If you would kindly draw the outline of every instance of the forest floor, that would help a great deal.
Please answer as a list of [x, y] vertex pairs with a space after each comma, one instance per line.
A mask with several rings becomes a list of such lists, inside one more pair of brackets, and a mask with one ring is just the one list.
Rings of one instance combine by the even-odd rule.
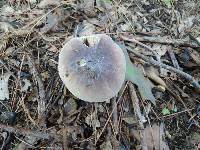
[[[157, 150], [161, 149], [194, 150], [200, 149], [200, 50], [200, 4], [198, 0], [83, 0], [9, 0], [0, 2], [0, 108], [0, 146], [2, 150], [9, 149], [82, 149], [123, 150], [142, 149]], [[59, 52], [63, 45], [72, 38], [96, 33], [103, 33], [108, 35], [125, 46], [127, 50], [133, 49], [136, 53], [129, 53], [132, 63], [143, 71], [144, 77], [154, 85], [153, 94], [156, 100], [155, 105], [151, 101], [142, 99], [136, 85], [130, 82], [126, 82], [119, 95], [112, 99], [107, 103], [89, 103], [78, 99], [69, 92], [60, 79], [57, 68]]]

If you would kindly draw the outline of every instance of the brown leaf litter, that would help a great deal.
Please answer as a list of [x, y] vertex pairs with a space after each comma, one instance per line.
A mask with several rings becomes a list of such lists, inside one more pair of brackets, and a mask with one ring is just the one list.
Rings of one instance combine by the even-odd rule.
[[[0, 112], [0, 149], [109, 149], [166, 149], [199, 149], [200, 145], [199, 136], [199, 107], [200, 97], [199, 93], [200, 71], [200, 56], [199, 33], [200, 29], [199, 4], [197, 0], [187, 1], [171, 1], [167, 0], [159, 1], [151, 1], [145, 0], [141, 1], [123, 0], [119, 1], [107, 0], [60, 0], [56, 1], [50, 0], [11, 0], [0, 2], [0, 38]], [[148, 84], [153, 86], [145, 88], [151, 91], [156, 100], [154, 105], [149, 101], [145, 100], [140, 91], [140, 87], [130, 82], [125, 82], [119, 94], [112, 98], [109, 103], [87, 103], [76, 98], [66, 89], [59, 77], [57, 69], [58, 55], [62, 46], [73, 37], [89, 35], [96, 33], [105, 33], [110, 36], [120, 45], [124, 46], [132, 63], [140, 68], [142, 77], [148, 80]]]

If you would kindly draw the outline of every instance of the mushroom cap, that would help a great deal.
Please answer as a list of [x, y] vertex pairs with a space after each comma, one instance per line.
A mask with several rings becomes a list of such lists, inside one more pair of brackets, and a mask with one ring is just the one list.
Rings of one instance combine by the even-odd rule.
[[66, 43], [61, 50], [59, 56], [58, 69], [60, 77], [70, 92], [76, 97], [85, 101], [92, 102], [100, 102], [107, 101], [111, 98], [117, 95], [123, 84], [125, 79], [126, 66], [126, 62], [124, 54], [121, 48], [108, 36], [104, 34], [97, 34], [93, 35], [73, 38]]

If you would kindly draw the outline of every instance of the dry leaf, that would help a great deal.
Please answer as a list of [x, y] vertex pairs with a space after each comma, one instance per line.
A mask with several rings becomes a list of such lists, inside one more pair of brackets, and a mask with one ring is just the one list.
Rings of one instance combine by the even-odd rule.
[[191, 16], [185, 19], [186, 20], [181, 20], [179, 25], [178, 28], [179, 33], [182, 34], [188, 29], [192, 27], [193, 23], [193, 21], [195, 18], [195, 16]]
[[0, 51], [3, 51], [7, 46], [8, 40], [1, 39], [0, 42]]
[[152, 89], [154, 86], [149, 80], [148, 78], [144, 77], [144, 75], [142, 71], [137, 67], [133, 64], [132, 63], [130, 60], [127, 60], [127, 67], [126, 76], [126, 80], [130, 81], [135, 84], [136, 84], [139, 90], [141, 97], [145, 100], [150, 100], [154, 105], [156, 100], [152, 92]]
[[83, 22], [78, 25], [77, 36], [81, 37], [82, 36], [87, 36], [92, 34], [92, 32], [93, 34], [95, 30], [95, 26], [87, 21], [88, 20], [84, 20]]
[[38, 5], [39, 8], [44, 8], [51, 5], [56, 6], [58, 6], [60, 4], [60, 0], [42, 0]]
[[173, 80], [177, 80], [177, 74], [173, 72], [171, 72], [168, 70], [164, 68], [160, 68], [160, 76], [163, 77], [167, 78], [168, 79], [169, 78]]
[[8, 85], [8, 81], [11, 75], [10, 73], [5, 73], [2, 75], [0, 75], [0, 100], [10, 99], [9, 98], [9, 94]]
[[154, 67], [150, 66], [146, 67], [145, 66], [145, 71], [147, 76], [152, 80], [158, 84], [164, 86], [162, 87], [166, 87], [166, 85], [164, 81], [156, 74], [156, 69], [155, 71]]
[[[24, 141], [26, 142], [21, 142], [19, 145], [17, 145], [16, 149], [18, 150], [22, 150], [34, 148], [34, 147], [30, 145], [34, 145], [34, 142], [35, 144], [38, 140], [38, 138], [33, 136], [28, 136], [28, 134], [25, 138], [25, 140]], [[29, 144], [26, 144], [27, 143]]]
[[195, 133], [192, 133], [188, 136], [186, 138], [187, 140], [186, 141], [187, 145], [191, 145], [195, 147], [191, 150], [198, 150], [199, 149], [198, 146], [200, 146], [200, 134], [197, 132], [193, 132]]
[[194, 63], [198, 63], [196, 64], [200, 65], [200, 55], [197, 51], [190, 49], [189, 48], [191, 58], [196, 62]]
[[94, 131], [95, 131], [97, 127], [100, 127], [100, 122], [97, 118], [96, 112], [92, 112], [94, 113], [88, 115], [85, 119], [85, 121], [88, 125], [92, 127]]
[[158, 44], [153, 44], [152, 50], [153, 49], [156, 51], [160, 58], [161, 57], [164, 55], [166, 54], [164, 53], [168, 52], [166, 51], [172, 47], [170, 46]]
[[42, 33], [45, 33], [51, 30], [54, 31], [56, 31], [58, 27], [59, 22], [61, 18], [61, 11], [60, 9], [56, 9], [53, 13], [49, 13], [47, 16], [46, 23], [45, 21], [45, 25], [44, 27], [40, 29]]
[[15, 47], [8, 47], [5, 52], [5, 55], [8, 56], [12, 55], [15, 49], [13, 48]]
[[122, 120], [126, 122], [128, 124], [136, 124], [137, 122], [137, 120], [134, 116], [130, 117], [132, 116], [128, 117], [123, 117]]
[[7, 22], [0, 22], [0, 30], [5, 31], [3, 32], [7, 32], [14, 29], [11, 24], [10, 24]]
[[145, 137], [144, 138], [146, 139], [148, 150], [169, 150], [168, 144], [164, 141], [163, 142], [164, 134], [164, 130], [162, 122], [160, 126], [159, 126], [155, 124], [152, 125], [152, 127], [149, 127], [149, 126], [145, 128], [144, 133], [145, 133]]
[[30, 81], [26, 79], [24, 79], [22, 80], [24, 84], [21, 88], [21, 91], [26, 92], [31, 85]]
[[38, 0], [28, 0], [30, 4], [35, 4], [37, 1]]
[[51, 45], [50, 48], [48, 48], [49, 51], [54, 52], [58, 52], [59, 51], [56, 47], [55, 45]]
[[101, 150], [113, 150], [113, 148], [111, 142], [106, 140], [100, 147]]
[[83, 0], [83, 2], [82, 7], [85, 14], [89, 17], [94, 17], [96, 15], [94, 5], [95, 4], [94, 0]]
[[64, 105], [64, 114], [66, 115], [67, 114], [71, 114], [77, 110], [77, 103], [73, 98], [69, 98], [68, 100]]
[[144, 74], [140, 68], [136, 67], [131, 61], [129, 57], [128, 53], [125, 47], [122, 46], [124, 45], [119, 45], [122, 49], [125, 55], [126, 61], [126, 79], [127, 81], [131, 81], [132, 83], [136, 84], [140, 93], [141, 97], [145, 100], [150, 100], [154, 105], [156, 100], [152, 92], [152, 89], [154, 86], [149, 79], [144, 76]]
[[4, 16], [9, 16], [13, 14], [14, 14], [15, 11], [13, 7], [12, 9], [12, 7], [8, 5], [4, 5], [1, 9], [1, 15]]
[[106, 10], [111, 10], [112, 8], [112, 1], [110, 0], [96, 0], [96, 4], [99, 9], [100, 7]]

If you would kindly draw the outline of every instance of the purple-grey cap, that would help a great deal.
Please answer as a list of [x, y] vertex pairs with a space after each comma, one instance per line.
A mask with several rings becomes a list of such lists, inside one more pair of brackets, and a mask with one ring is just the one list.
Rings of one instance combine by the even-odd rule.
[[125, 80], [126, 62], [124, 54], [122, 50], [112, 39], [112, 38], [104, 34], [97, 34], [93, 35], [73, 38], [66, 43], [61, 50], [59, 56], [58, 68], [59, 74], [61, 78], [65, 85], [72, 94], [78, 98], [85, 101], [92, 102], [100, 102], [107, 101], [111, 98], [117, 95], [123, 84]]

